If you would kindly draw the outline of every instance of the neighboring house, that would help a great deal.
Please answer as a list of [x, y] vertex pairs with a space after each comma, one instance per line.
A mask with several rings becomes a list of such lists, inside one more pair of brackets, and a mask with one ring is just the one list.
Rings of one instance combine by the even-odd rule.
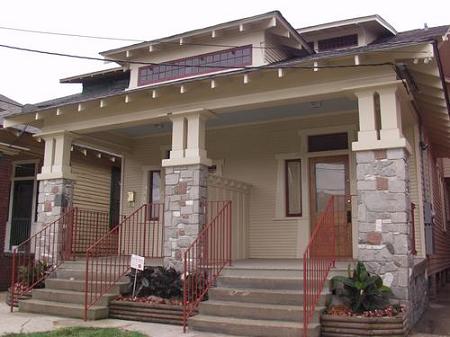
[[[183, 255], [206, 221], [207, 200], [231, 200], [233, 205], [232, 260], [256, 259], [267, 262], [264, 268], [269, 269], [289, 259], [301, 259], [330, 197], [335, 199], [334, 231], [336, 235], [336, 248], [333, 252], [339, 261], [362, 260], [372, 272], [380, 273], [400, 302], [408, 305], [409, 324], [416, 322], [426, 305], [428, 294], [437, 290], [450, 266], [450, 232], [447, 227], [449, 213], [446, 157], [450, 157], [450, 130], [448, 84], [450, 73], [448, 26], [436, 27], [399, 32], [377, 15], [345, 20], [295, 30], [277, 11], [103, 52], [105, 58], [116, 60], [121, 67], [62, 79], [61, 83], [83, 83], [83, 93], [41, 103], [8, 117], [4, 126], [29, 124], [40, 129], [39, 135], [46, 143], [43, 168], [37, 178], [43, 191], [49, 186], [58, 186], [69, 202], [73, 199], [69, 186], [77, 181], [69, 150], [74, 141], [121, 155], [123, 182], [121, 188], [120, 212], [128, 215], [145, 203], [164, 202], [164, 263], [183, 271]], [[55, 194], [50, 192], [39, 197], [39, 223], [44, 224], [62, 214], [60, 208], [43, 212], [45, 204], [54, 200]], [[220, 330], [215, 321], [201, 315], [192, 321], [205, 329]], [[223, 331], [242, 317], [224, 323]], [[249, 275], [260, 275], [253, 265]], [[327, 234], [315, 239], [327, 243]]]
[[[32, 136], [41, 130], [26, 124], [5, 130], [1, 125], [0, 134], [0, 180], [2, 188], [0, 192], [0, 270], [0, 290], [5, 290], [9, 287], [11, 282], [10, 278], [11, 274], [10, 268], [12, 263], [11, 254], [13, 248], [26, 240], [35, 232], [40, 229], [36, 227], [38, 211], [37, 207], [39, 188], [36, 177], [41, 170], [44, 154], [44, 143], [38, 138]], [[116, 173], [120, 168], [120, 158], [108, 155], [103, 158], [98, 158], [98, 154], [102, 152], [94, 148], [89, 149], [74, 143], [71, 162], [72, 168], [77, 177], [77, 183], [74, 187], [74, 199], [72, 204], [76, 207], [87, 208], [111, 213], [117, 218], [119, 214], [115, 212], [117, 200], [111, 199], [111, 185], [120, 184], [120, 176]], [[0, 122], [3, 126], [3, 119], [10, 115], [22, 112], [22, 105], [0, 94]], [[115, 162], [111, 162], [110, 158], [118, 158]]]

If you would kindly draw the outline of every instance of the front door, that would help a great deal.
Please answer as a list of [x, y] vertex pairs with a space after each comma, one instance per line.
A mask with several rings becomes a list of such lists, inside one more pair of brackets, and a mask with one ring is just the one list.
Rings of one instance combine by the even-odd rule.
[[324, 210], [330, 197], [334, 195], [335, 201], [334, 207], [335, 217], [336, 245], [336, 257], [347, 258], [352, 257], [352, 234], [351, 215], [350, 190], [349, 185], [348, 156], [335, 156], [331, 157], [310, 158], [310, 202], [311, 224], [311, 234], [320, 215]]

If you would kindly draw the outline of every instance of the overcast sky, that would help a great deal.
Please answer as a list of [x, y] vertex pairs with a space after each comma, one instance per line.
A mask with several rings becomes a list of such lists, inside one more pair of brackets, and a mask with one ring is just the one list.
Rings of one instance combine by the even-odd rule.
[[[342, 19], [372, 14], [380, 14], [399, 31], [420, 28], [426, 23], [430, 26], [450, 24], [450, 0], [411, 1], [397, 0], [379, 0], [375, 1], [355, 0], [317, 0], [313, 1], [301, 0], [238, 0], [217, 1], [131, 0], [124, 1], [82, 0], [1, 0], [0, 13], [0, 26], [88, 35], [95, 35], [148, 40], [275, 10], [280, 10], [285, 17], [296, 28]], [[59, 84], [59, 79], [69, 76], [111, 67], [113, 65], [97, 62], [34, 54], [0, 48], [0, 93], [5, 95], [22, 103], [33, 103], [78, 92], [81, 88], [76, 84]], [[62, 37], [13, 32], [0, 29], [0, 44], [4, 44], [46, 50], [82, 55], [95, 56], [101, 51], [129, 44], [125, 42], [93, 40], [80, 38]]]

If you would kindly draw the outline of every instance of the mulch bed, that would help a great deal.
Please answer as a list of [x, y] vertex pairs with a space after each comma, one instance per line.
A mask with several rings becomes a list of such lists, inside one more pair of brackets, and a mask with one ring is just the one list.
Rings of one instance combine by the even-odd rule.
[[390, 306], [383, 310], [376, 310], [357, 314], [344, 307], [331, 308], [326, 312], [321, 315], [321, 337], [345, 337], [368, 336], [381, 336], [402, 337], [407, 336], [408, 330], [408, 326], [404, 307], [396, 308]]
[[112, 318], [129, 320], [147, 322], [171, 324], [178, 325], [182, 325], [183, 321], [183, 308], [182, 301], [178, 299], [164, 299], [156, 296], [140, 297], [134, 298], [121, 296], [110, 302], [109, 309], [109, 317]]

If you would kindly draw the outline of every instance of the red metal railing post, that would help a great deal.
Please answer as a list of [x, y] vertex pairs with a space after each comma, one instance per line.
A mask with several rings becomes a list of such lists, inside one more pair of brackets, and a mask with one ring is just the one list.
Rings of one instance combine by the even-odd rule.
[[228, 231], [229, 239], [229, 264], [231, 267], [232, 263], [232, 245], [233, 241], [232, 234], [232, 223], [233, 225], [232, 216], [232, 209], [231, 200], [229, 203], [229, 212], [228, 227], [229, 233]]
[[413, 255], [417, 255], [416, 245], [416, 241], [415, 224], [415, 215], [414, 213], [416, 206], [414, 203], [411, 203], [411, 217], [412, 243], [412, 251], [411, 251]]
[[84, 321], [87, 321], [88, 315], [88, 292], [89, 288], [88, 290], [89, 270], [89, 252], [87, 252], [86, 255], [85, 275], [84, 294]]
[[10, 311], [13, 312], [15, 296], [16, 273], [17, 265], [16, 267], [16, 262], [17, 248], [15, 248], [13, 249], [12, 260], [12, 273], [11, 278], [10, 297]]
[[318, 302], [329, 273], [330, 269], [335, 266], [336, 256], [336, 234], [335, 223], [336, 219], [335, 208], [335, 197], [331, 196], [328, 201], [325, 209], [320, 215], [314, 229], [304, 253], [303, 258], [303, 290], [304, 294], [303, 303], [303, 336], [307, 337], [309, 324], [313, 317], [316, 306]]
[[[217, 278], [224, 267], [231, 263], [232, 246], [231, 239], [232, 234], [231, 201], [222, 202], [209, 202], [206, 213], [207, 222], [203, 227], [197, 237], [187, 249], [184, 253], [184, 269], [183, 273], [184, 277], [183, 292], [183, 331], [186, 332], [187, 322], [189, 318], [207, 293], [209, 288], [214, 285]], [[216, 214], [210, 210], [217, 210]]]
[[[143, 233], [143, 250], [142, 254], [143, 256], [147, 256], [146, 253], [146, 249], [147, 231], [147, 221], [149, 218], [151, 223], [152, 215], [148, 216], [147, 212], [153, 212], [153, 210], [150, 204], [146, 204], [144, 207], [144, 215], [143, 228], [144, 226]], [[154, 235], [154, 230], [153, 233], [153, 239], [155, 238]]]
[[186, 251], [184, 254], [184, 259], [183, 280], [184, 284], [183, 289], [183, 330], [184, 334], [186, 332], [187, 314], [187, 304], [188, 306], [187, 299], [187, 286], [186, 284], [188, 283], [187, 274], [187, 260]]

